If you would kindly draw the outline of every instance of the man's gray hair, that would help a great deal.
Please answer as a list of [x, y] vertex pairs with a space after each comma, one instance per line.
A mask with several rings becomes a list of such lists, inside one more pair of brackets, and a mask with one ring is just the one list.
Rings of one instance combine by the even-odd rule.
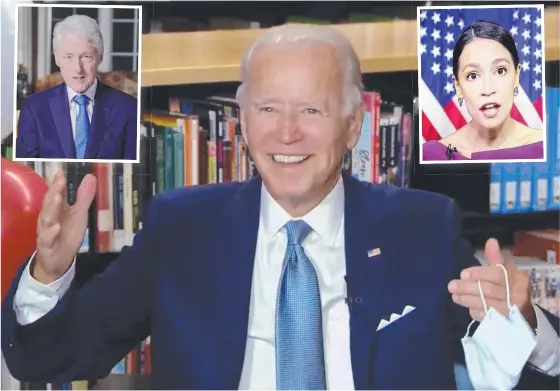
[[241, 64], [241, 84], [238, 88], [236, 98], [239, 105], [243, 107], [252, 57], [260, 47], [273, 45], [295, 43], [323, 43], [332, 47], [337, 54], [344, 79], [343, 83], [343, 115], [351, 115], [362, 102], [363, 87], [361, 70], [358, 57], [351, 43], [341, 32], [334, 28], [326, 26], [309, 24], [287, 24], [270, 28], [256, 39], [244, 54]]
[[90, 39], [100, 55], [103, 55], [104, 49], [103, 37], [96, 21], [89, 16], [76, 14], [67, 17], [56, 24], [53, 30], [53, 51], [56, 51], [58, 46], [64, 35], [64, 34], [69, 33]]

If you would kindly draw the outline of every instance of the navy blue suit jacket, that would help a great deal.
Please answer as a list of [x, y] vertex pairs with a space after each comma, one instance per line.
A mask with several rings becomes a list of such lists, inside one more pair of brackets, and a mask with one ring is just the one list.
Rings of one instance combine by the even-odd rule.
[[[66, 84], [63, 83], [30, 96], [23, 103], [18, 120], [16, 146], [15, 152], [17, 158], [70, 159], [76, 159], [76, 154], [72, 129]], [[102, 83], [98, 80], [89, 135], [85, 153], [85, 159], [136, 160], [138, 131], [137, 126], [137, 100], [128, 94]]]
[[[32, 324], [18, 326], [12, 306], [19, 275], [15, 279], [2, 307], [2, 348], [9, 369], [16, 378], [39, 381], [68, 381], [72, 379], [90, 379], [106, 376], [116, 363], [141, 340], [151, 334], [152, 352], [152, 387], [158, 389], [238, 389], [247, 338], [250, 296], [259, 218], [261, 180], [255, 177], [247, 183], [226, 184], [174, 190], [160, 195], [151, 202], [143, 230], [136, 235], [133, 245], [125, 250], [102, 274], [85, 283], [75, 280], [73, 286], [51, 312]], [[372, 185], [345, 176], [345, 249], [349, 296], [354, 298], [350, 313], [352, 371], [356, 389], [455, 389], [454, 362], [464, 362], [460, 341], [470, 320], [468, 311], [452, 302], [446, 286], [465, 268], [478, 264], [472, 250], [460, 236], [460, 217], [454, 202], [443, 196], [420, 191]], [[556, 389], [559, 381], [527, 367], [519, 385], [523, 388]], [[380, 320], [403, 310], [406, 305], [415, 306], [416, 310], [376, 333]], [[380, 256], [368, 258], [368, 249], [381, 248]], [[559, 320], [547, 313], [556, 328]]]

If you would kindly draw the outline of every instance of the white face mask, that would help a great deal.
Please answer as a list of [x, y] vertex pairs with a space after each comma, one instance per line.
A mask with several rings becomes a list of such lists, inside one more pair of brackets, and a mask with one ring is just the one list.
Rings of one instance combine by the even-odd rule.
[[518, 307], [510, 304], [510, 295], [507, 271], [503, 265], [498, 265], [503, 269], [506, 280], [507, 303], [509, 310], [509, 317], [504, 316], [493, 308], [488, 309], [479, 280], [478, 286], [486, 314], [473, 336], [469, 338], [469, 332], [474, 320], [469, 325], [466, 333], [462, 340], [468, 373], [472, 384], [475, 389], [497, 390], [511, 390], [517, 385], [522, 371], [536, 345], [536, 338], [533, 331], [525, 320]]

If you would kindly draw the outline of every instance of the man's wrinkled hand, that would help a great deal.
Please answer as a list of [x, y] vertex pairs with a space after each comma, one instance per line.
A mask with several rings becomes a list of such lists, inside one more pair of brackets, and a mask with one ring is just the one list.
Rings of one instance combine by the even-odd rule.
[[485, 316], [485, 310], [479, 290], [478, 281], [480, 281], [482, 292], [486, 301], [487, 309], [493, 308], [507, 317], [509, 313], [505, 275], [503, 269], [497, 265], [503, 265], [507, 272], [510, 294], [510, 304], [517, 306], [531, 327], [536, 330], [536, 316], [531, 301], [529, 274], [518, 269], [512, 261], [504, 258], [496, 239], [490, 239], [486, 242], [485, 251], [485, 257], [487, 261], [487, 266], [477, 266], [466, 269], [461, 272], [460, 279], [451, 281], [448, 286], [450, 292], [455, 303], [469, 309], [471, 317], [478, 321], [482, 321]]

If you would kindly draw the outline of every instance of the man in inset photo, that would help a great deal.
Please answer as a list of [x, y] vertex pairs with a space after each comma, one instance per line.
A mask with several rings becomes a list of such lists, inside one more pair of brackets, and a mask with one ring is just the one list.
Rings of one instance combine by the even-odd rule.
[[17, 126], [17, 136], [15, 152], [16, 159], [32, 158], [53, 159], [70, 159], [137, 160], [137, 99], [103, 83], [97, 77], [98, 68], [103, 60], [104, 47], [103, 38], [96, 20], [84, 15], [72, 15], [55, 25], [53, 32], [53, 52], [63, 80], [61, 84], [30, 96], [23, 103]]

